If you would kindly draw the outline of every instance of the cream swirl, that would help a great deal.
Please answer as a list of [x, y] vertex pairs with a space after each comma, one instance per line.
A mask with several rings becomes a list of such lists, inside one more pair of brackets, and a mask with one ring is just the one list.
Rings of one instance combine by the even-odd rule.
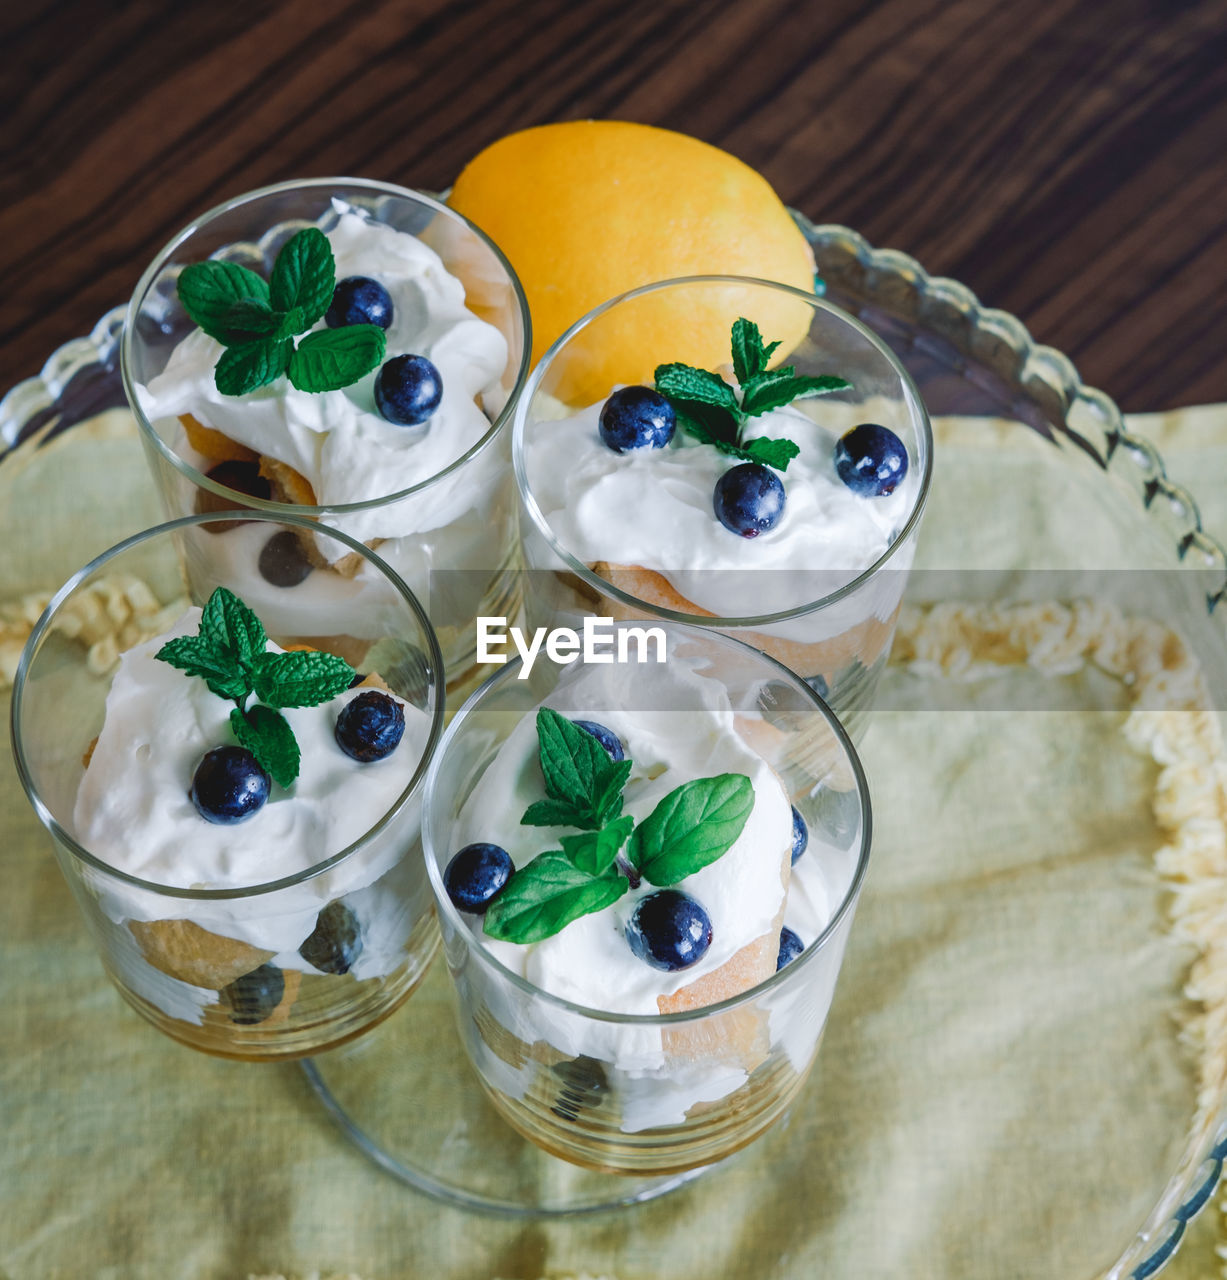
[[[124, 652], [108, 694], [104, 722], [76, 795], [73, 817], [76, 839], [100, 860], [118, 870], [161, 885], [199, 889], [240, 889], [285, 878], [306, 870], [357, 842], [396, 802], [412, 778], [429, 734], [429, 717], [404, 703], [405, 733], [397, 749], [381, 762], [359, 763], [340, 750], [333, 728], [341, 708], [361, 691], [348, 691], [319, 706], [284, 710], [301, 750], [300, 774], [290, 790], [274, 786], [269, 800], [254, 816], [236, 825], [213, 824], [201, 818], [188, 794], [195, 768], [207, 750], [234, 742], [228, 719], [235, 704], [212, 693], [202, 679], [190, 677], [153, 656], [168, 639], [196, 632], [201, 611], [192, 608], [169, 633]], [[186, 917], [206, 928], [278, 953], [293, 952], [312, 930], [320, 907], [330, 898], [370, 885], [396, 863], [407, 841], [402, 837], [323, 876], [265, 896], [208, 901], [163, 897], [108, 881], [104, 886], [108, 912], [115, 920]]]
[[678, 592], [701, 610], [725, 617], [769, 614], [810, 604], [851, 581], [883, 555], [906, 522], [916, 498], [916, 482], [911, 473], [892, 495], [871, 499], [855, 495], [836, 475], [833, 458], [836, 436], [868, 415], [875, 406], [810, 402], [777, 409], [748, 421], [743, 437], [787, 437], [801, 449], [782, 477], [786, 492], [786, 509], [776, 527], [750, 540], [727, 530], [713, 514], [713, 494], [717, 480], [735, 463], [730, 458], [678, 431], [668, 447], [616, 453], [602, 442], [598, 428], [601, 402], [570, 416], [541, 417], [526, 430], [524, 457], [530, 491], [557, 541], [580, 561], [642, 567], [660, 573]]
[[[188, 414], [240, 444], [296, 469], [312, 484], [318, 506], [373, 501], [433, 479], [480, 440], [502, 404], [501, 380], [509, 351], [503, 334], [466, 308], [464, 287], [434, 250], [415, 237], [369, 219], [338, 200], [336, 225], [328, 233], [339, 279], [360, 274], [377, 279], [392, 297], [394, 318], [387, 332], [387, 356], [410, 353], [426, 356], [440, 371], [443, 387], [442, 403], [425, 426], [408, 428], [385, 420], [375, 408], [374, 372], [342, 390], [320, 393], [299, 392], [285, 377], [244, 397], [224, 396], [215, 386], [213, 372], [223, 347], [198, 329], [177, 345], [163, 371], [137, 392], [141, 410], [165, 438], [176, 439], [166, 420]], [[406, 501], [345, 514], [331, 521], [360, 540], [406, 536], [446, 525], [474, 505], [473, 483], [459, 484], [453, 476]], [[180, 452], [197, 460], [180, 438]]]
[[[624, 811], [642, 822], [666, 794], [684, 783], [724, 773], [744, 773], [754, 788], [754, 806], [739, 837], [721, 858], [684, 879], [676, 887], [701, 903], [712, 924], [712, 944], [702, 959], [688, 968], [671, 974], [652, 967], [632, 954], [624, 930], [639, 900], [656, 890], [645, 882], [608, 908], [579, 918], [551, 938], [526, 946], [479, 937], [501, 963], [546, 992], [584, 1006], [618, 1013], [657, 1014], [657, 997], [668, 996], [725, 964], [740, 950], [776, 927], [785, 898], [791, 836], [791, 806], [777, 776], [737, 731], [736, 714], [721, 686], [674, 661], [668, 666], [574, 668], [546, 703], [569, 717], [596, 720], [617, 734], [634, 766], [624, 792]], [[485, 840], [503, 846], [519, 868], [541, 851], [557, 848], [562, 829], [519, 826], [520, 814], [543, 794], [535, 716], [523, 718], [500, 748], [463, 807], [454, 836], [455, 851], [469, 843]], [[481, 930], [481, 917], [473, 917], [474, 929]]]

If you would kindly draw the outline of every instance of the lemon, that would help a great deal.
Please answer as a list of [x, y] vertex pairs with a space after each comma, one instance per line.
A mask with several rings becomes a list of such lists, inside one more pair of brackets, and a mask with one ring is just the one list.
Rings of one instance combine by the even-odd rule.
[[[812, 291], [813, 260], [808, 243], [766, 180], [736, 157], [692, 137], [646, 125], [613, 121], [577, 121], [530, 128], [501, 138], [470, 161], [456, 181], [449, 202], [483, 229], [505, 253], [524, 287], [532, 318], [534, 363], [568, 327], [598, 305], [637, 286], [686, 275], [749, 275]], [[565, 399], [596, 400], [617, 384], [649, 382], [655, 364], [676, 361], [713, 369], [728, 362], [730, 325], [741, 314], [757, 323], [766, 341], [781, 339], [780, 360], [807, 334], [810, 318], [808, 305], [784, 293], [730, 285], [722, 289], [666, 291], [634, 303], [588, 337], [581, 365], [574, 362], [562, 393]]]

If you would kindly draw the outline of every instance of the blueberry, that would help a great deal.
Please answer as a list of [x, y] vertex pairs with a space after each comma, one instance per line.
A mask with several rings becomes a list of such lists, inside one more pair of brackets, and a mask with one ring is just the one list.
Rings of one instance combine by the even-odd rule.
[[675, 889], [662, 889], [644, 897], [639, 901], [625, 930], [625, 937], [633, 953], [654, 968], [667, 971], [677, 971], [693, 965], [705, 955], [712, 941], [712, 928], [710, 919], [701, 905], [689, 896]]
[[789, 732], [795, 732], [798, 720], [813, 715], [812, 702], [793, 682], [769, 680], [758, 689], [757, 700], [758, 708], [763, 718], [768, 724], [784, 728]]
[[661, 448], [668, 444], [674, 435], [676, 424], [676, 411], [665, 397], [645, 386], [636, 385], [622, 388], [611, 394], [602, 407], [599, 418], [599, 431], [602, 441], [612, 450], [619, 453], [645, 448]]
[[825, 701], [829, 700], [830, 692], [830, 688], [828, 682], [824, 676], [820, 673], [812, 676], [804, 678], [804, 682], [810, 686], [819, 697]]
[[781, 517], [785, 507], [785, 489], [779, 477], [767, 466], [757, 463], [743, 463], [723, 474], [716, 483], [713, 503], [715, 514], [725, 528], [746, 538], [752, 538], [774, 527]]
[[322, 972], [339, 975], [347, 973], [361, 954], [363, 947], [360, 925], [352, 910], [340, 899], [330, 903], [319, 912], [313, 931], [299, 948], [299, 955]]
[[899, 437], [887, 428], [873, 423], [864, 423], [852, 428], [840, 438], [835, 447], [834, 464], [839, 477], [856, 494], [869, 497], [889, 495], [906, 476], [908, 465], [907, 451]]
[[506, 885], [515, 869], [509, 854], [499, 846], [487, 843], [474, 843], [463, 848], [451, 859], [444, 873], [444, 883], [450, 899], [458, 910], [474, 914], [484, 914], [490, 904]]
[[573, 720], [573, 724], [590, 734], [605, 750], [613, 762], [622, 761], [625, 757], [624, 749], [620, 740], [613, 731], [598, 723], [586, 720]]
[[850, 849], [861, 828], [862, 816], [860, 801], [856, 791], [839, 791], [823, 786], [819, 790], [814, 798], [814, 817], [818, 828], [821, 832], [824, 843], [835, 845], [838, 849]]
[[338, 281], [335, 287], [332, 301], [324, 317], [326, 325], [331, 328], [360, 324], [373, 324], [387, 330], [393, 321], [393, 306], [391, 297], [385, 287], [377, 281], [368, 277], [352, 276]]
[[441, 375], [433, 363], [424, 357], [416, 355], [400, 355], [387, 360], [377, 374], [374, 387], [375, 400], [380, 413], [386, 420], [401, 425], [415, 425], [426, 422], [440, 405], [443, 391]]
[[[271, 499], [271, 487], [268, 480], [260, 474], [258, 463], [253, 461], [227, 460], [219, 463], [206, 472], [208, 478], [237, 493], [266, 500]], [[242, 503], [232, 497], [216, 494], [203, 488], [196, 491], [195, 512], [202, 514], [244, 507]], [[206, 524], [202, 527], [210, 534], [222, 534], [246, 522], [238, 520], [224, 520]]]
[[386, 758], [397, 748], [403, 736], [405, 725], [404, 711], [400, 703], [386, 693], [368, 688], [345, 704], [338, 716], [334, 732], [335, 740], [342, 751], [357, 761], [368, 763]]
[[804, 819], [796, 807], [792, 805], [792, 833], [791, 860], [794, 865], [805, 851], [808, 845], [809, 833]]
[[258, 560], [258, 567], [261, 574], [271, 585], [286, 588], [297, 586], [311, 574], [313, 568], [296, 533], [291, 530], [284, 530], [271, 537], [261, 550]]
[[251, 752], [240, 746], [224, 746], [210, 751], [202, 758], [195, 771], [189, 795], [198, 812], [208, 821], [220, 824], [235, 824], [251, 818], [267, 801], [271, 784], [269, 776], [260, 766]]
[[221, 995], [229, 1005], [231, 1022], [241, 1025], [255, 1025], [265, 1020], [273, 1013], [284, 997], [285, 981], [283, 971], [274, 965], [266, 963], [255, 970], [240, 977], [223, 989]]
[[564, 1120], [575, 1122], [582, 1110], [600, 1108], [609, 1092], [608, 1078], [603, 1063], [585, 1054], [577, 1058], [561, 1062], [550, 1068], [561, 1084], [550, 1110]]
[[777, 972], [800, 955], [804, 949], [804, 945], [798, 935], [791, 929], [783, 927], [780, 933], [780, 942], [776, 968]]

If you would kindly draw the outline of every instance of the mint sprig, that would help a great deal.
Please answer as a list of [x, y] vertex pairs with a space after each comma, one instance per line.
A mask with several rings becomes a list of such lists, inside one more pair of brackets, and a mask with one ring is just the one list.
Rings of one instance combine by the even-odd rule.
[[667, 794], [648, 817], [632, 833], [628, 850], [631, 861], [643, 877], [654, 885], [669, 887], [722, 856], [741, 834], [754, 804], [753, 786], [747, 776], [739, 774], [723, 774], [686, 783]]
[[[516, 871], [485, 914], [483, 928], [488, 936], [516, 943], [538, 942], [559, 932], [576, 919], [609, 906], [642, 879], [659, 886], [674, 884], [722, 856], [740, 835], [753, 805], [753, 788], [749, 778], [735, 773], [688, 782], [668, 794], [638, 827], [631, 816], [622, 814], [623, 790], [633, 767], [631, 759], [614, 762], [594, 736], [550, 708], [541, 708], [537, 715], [538, 751], [547, 798], [532, 803], [521, 818], [522, 825], [575, 827], [580, 834], [560, 836], [561, 848], [542, 852]], [[630, 859], [620, 853], [625, 845]]]
[[562, 836], [560, 841], [565, 855], [576, 868], [590, 875], [599, 876], [614, 866], [619, 852], [634, 828], [634, 819], [629, 815], [623, 815], [598, 831], [586, 832], [576, 836]]
[[[234, 594], [222, 586], [215, 589], [203, 609], [197, 635], [178, 637], [164, 644], [154, 657], [192, 676], [204, 679], [212, 693], [237, 703], [229, 718], [234, 736], [281, 787], [290, 787], [300, 772], [300, 750], [292, 730], [279, 708], [316, 706], [347, 690], [356, 674], [350, 665], [332, 654], [313, 651], [268, 652], [266, 631], [256, 614]], [[260, 701], [247, 705], [253, 693]]]
[[661, 364], [654, 372], [655, 389], [669, 400], [676, 412], [678, 425], [691, 437], [742, 460], [763, 463], [784, 472], [801, 450], [795, 442], [786, 438], [743, 439], [743, 430], [748, 419], [799, 400], [850, 388], [851, 383], [833, 375], [797, 375], [794, 365], [768, 370], [769, 359], [781, 343], [764, 344], [758, 325], [741, 317], [732, 326], [731, 343], [733, 370], [741, 389], [740, 401], [734, 388], [714, 373], [680, 363]]
[[233, 344], [238, 333], [249, 333], [246, 329], [235, 329], [229, 317], [249, 314], [253, 308], [268, 307], [269, 289], [264, 279], [247, 268], [234, 263], [211, 260], [203, 263], [190, 264], [180, 273], [177, 284], [179, 298], [190, 318], [207, 334], [225, 345]]
[[287, 370], [294, 348], [290, 339], [276, 340], [269, 339], [252, 341], [228, 347], [220, 357], [214, 371], [215, 386], [224, 394], [234, 396], [246, 395], [274, 381]]
[[244, 711], [236, 708], [230, 712], [231, 729], [240, 745], [251, 751], [264, 770], [283, 788], [288, 788], [295, 780], [299, 772], [301, 753], [293, 732], [284, 716], [267, 706], [257, 704]]
[[537, 714], [540, 762], [548, 800], [531, 805], [520, 820], [522, 825], [565, 825], [587, 830], [598, 830], [621, 813], [622, 791], [632, 766], [629, 760], [614, 762], [595, 738], [552, 709], [542, 707]]
[[764, 346], [761, 334], [756, 324], [740, 318], [733, 326], [731, 339], [734, 373], [740, 385], [744, 386], [767, 369], [770, 357], [781, 344], [778, 340]]
[[552, 936], [583, 915], [604, 909], [624, 895], [629, 888], [629, 880], [615, 872], [594, 876], [576, 867], [562, 851], [549, 851], [539, 855], [515, 873], [485, 914], [483, 929], [486, 934], [497, 939], [518, 943], [533, 943]]
[[297, 233], [283, 245], [276, 258], [269, 282], [269, 303], [274, 310], [286, 314], [297, 308], [302, 310], [300, 333], [323, 317], [331, 301], [336, 283], [335, 261], [327, 238], [317, 227], [308, 227]]
[[288, 370], [291, 384], [301, 391], [320, 392], [339, 389], [356, 380], [353, 370], [360, 370], [359, 378], [382, 362], [386, 349], [386, 332], [375, 324], [360, 324], [316, 331], [307, 334], [293, 351]]
[[279, 251], [268, 282], [254, 272], [235, 263], [213, 260], [185, 266], [178, 279], [178, 294], [186, 313], [204, 332], [227, 348], [216, 365], [214, 380], [219, 392], [234, 396], [247, 395], [287, 374], [293, 387], [306, 392], [336, 391], [359, 380], [382, 363], [386, 350], [386, 332], [376, 324], [354, 325], [312, 332], [295, 346], [294, 337], [306, 333], [323, 317], [331, 301], [336, 283], [335, 259], [326, 236], [316, 227], [307, 227], [290, 238]]

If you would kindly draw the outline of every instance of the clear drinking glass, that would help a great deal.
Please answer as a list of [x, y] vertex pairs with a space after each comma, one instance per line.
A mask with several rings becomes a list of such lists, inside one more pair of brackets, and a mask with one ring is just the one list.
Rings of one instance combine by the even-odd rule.
[[[884, 343], [859, 321], [827, 302], [784, 285], [734, 277], [693, 277], [652, 284], [606, 303], [579, 321], [552, 346], [531, 375], [519, 400], [513, 436], [513, 459], [524, 512], [522, 535], [528, 570], [527, 613], [531, 624], [587, 613], [668, 619], [722, 630], [766, 651], [813, 684], [857, 737], [889, 651], [926, 497], [932, 465], [932, 436], [926, 410], [905, 370]], [[793, 365], [799, 375], [836, 374], [851, 382], [851, 389], [794, 403], [826, 433], [781, 475], [789, 503], [777, 528], [750, 540], [723, 529], [712, 511], [712, 477], [737, 463], [707, 447], [685, 453], [714, 473], [693, 487], [675, 470], [649, 501], [617, 478], [619, 474], [651, 477], [664, 454], [677, 463], [676, 446], [625, 453], [576, 451], [575, 439], [596, 440], [596, 407], [620, 384], [652, 384], [655, 366], [680, 360], [733, 379], [727, 336], [739, 316], [759, 323], [764, 341], [785, 340], [772, 365]], [[901, 439], [909, 457], [906, 477], [889, 497], [852, 499], [829, 461], [836, 437], [863, 421], [886, 427]], [[804, 466], [822, 468], [838, 510], [802, 508], [799, 494]], [[847, 503], [856, 517], [872, 512], [875, 532], [848, 534]], [[654, 544], [645, 548], [644, 526], [652, 526]], [[820, 532], [801, 538], [801, 525]]]
[[[514, 488], [509, 469], [508, 421], [527, 371], [531, 346], [528, 310], [519, 282], [498, 248], [462, 216], [426, 196], [390, 184], [362, 179], [332, 178], [288, 182], [244, 194], [205, 213], [175, 235], [142, 276], [128, 307], [121, 351], [122, 377], [168, 517], [241, 506], [276, 514], [301, 514], [346, 532], [375, 549], [427, 603], [444, 656], [448, 686], [458, 688], [476, 676], [473, 619], [480, 614], [515, 617], [521, 588]], [[207, 400], [191, 414], [207, 433], [192, 430], [179, 414], [161, 414], [147, 387], [165, 371], [173, 351], [194, 328], [177, 296], [177, 280], [185, 265], [213, 258], [246, 266], [268, 279], [280, 246], [305, 226], [334, 231], [346, 205], [377, 225], [413, 236], [438, 255], [444, 270], [463, 284], [465, 307], [501, 335], [500, 353], [482, 355], [494, 375], [473, 397], [489, 425], [468, 426], [459, 444], [440, 436], [439, 413], [426, 426], [404, 427], [405, 449], [395, 442], [396, 475], [413, 475], [412, 483], [399, 483], [381, 464], [358, 481], [343, 474], [368, 432], [337, 427], [352, 406], [374, 414], [373, 374], [340, 391], [314, 396], [291, 430], [274, 416], [260, 447], [235, 450]], [[472, 378], [472, 328], [458, 327], [438, 337], [438, 265], [427, 273], [434, 304], [416, 281], [393, 289], [407, 319], [427, 315], [433, 350], [448, 349], [458, 377]], [[316, 554], [311, 559], [317, 572], [372, 575], [364, 560], [348, 557], [333, 563]], [[265, 415], [285, 382], [284, 378], [239, 402]], [[389, 356], [399, 352], [396, 318], [389, 332]], [[442, 413], [448, 409], [451, 374], [445, 371]]]
[[[163, 1032], [198, 1050], [235, 1059], [262, 1060], [297, 1057], [342, 1043], [378, 1023], [401, 1004], [421, 979], [438, 943], [438, 932], [421, 857], [419, 822], [423, 778], [442, 729], [444, 695], [441, 655], [425, 612], [401, 579], [352, 538], [295, 517], [232, 512], [184, 518], [138, 534], [96, 558], [61, 587], [31, 635], [15, 678], [11, 719], [16, 764], [29, 799], [51, 834], [56, 856], [98, 945], [105, 969], [127, 1002]], [[183, 623], [188, 634], [197, 629], [187, 610], [204, 604], [216, 586], [226, 586], [255, 609], [270, 639], [284, 649], [309, 648], [341, 655], [364, 676], [375, 675], [405, 703], [405, 735], [390, 757], [357, 767], [311, 740], [302, 741], [303, 767], [293, 792], [275, 787], [263, 810], [237, 827], [216, 826], [192, 812], [174, 828], [191, 858], [194, 832], [225, 842], [265, 818], [258, 870], [237, 861], [228, 842], [218, 846], [219, 869], [214, 883], [135, 874], [143, 850], [90, 848], [79, 833], [91, 817], [77, 801], [107, 715], [133, 717], [133, 729], [114, 738], [111, 752], [132, 744], [127, 769], [154, 772], [153, 752], [177, 753], [174, 740], [154, 748], [133, 700], [107, 702], [120, 654]], [[322, 574], [284, 591], [285, 603], [255, 599], [227, 553], [227, 534], [238, 517], [261, 538], [330, 538], [368, 564], [371, 577], [345, 583], [350, 595], [341, 609]], [[307, 786], [307, 804], [348, 804], [353, 768], [373, 770], [396, 767], [370, 796], [373, 808], [344, 847], [312, 848], [300, 838], [304, 820], [285, 810]], [[195, 725], [176, 705], [163, 713], [176, 716], [187, 746], [151, 802], [182, 808], [199, 754], [234, 740], [194, 742]], [[102, 787], [93, 804], [140, 807], [121, 770], [115, 792]]]
[[[525, 680], [518, 660], [487, 682], [454, 717], [428, 775], [423, 831], [427, 867], [437, 902], [461, 1042], [481, 1085], [499, 1113], [522, 1135], [556, 1157], [599, 1171], [633, 1175], [669, 1174], [708, 1165], [749, 1144], [786, 1110], [804, 1081], [818, 1050], [867, 863], [871, 825], [866, 778], [844, 729], [810, 687], [770, 657], [718, 633], [667, 623], [666, 676], [625, 670], [609, 710], [667, 717], [684, 736], [695, 707], [689, 686], [668, 684], [698, 674], [728, 700], [740, 740], [768, 763], [808, 825], [809, 846], [792, 867], [784, 920], [807, 944], [798, 958], [742, 992], [684, 1013], [609, 1013], [545, 991], [483, 944], [482, 917], [458, 912], [444, 886], [443, 871], [470, 835], [465, 805], [514, 729], [544, 701], [564, 715], [601, 721], [602, 703], [589, 681], [591, 669], [539, 660]], [[491, 831], [520, 820], [516, 812], [487, 814]], [[768, 967], [775, 965], [778, 937], [771, 933]], [[616, 988], [619, 974], [602, 971], [601, 980]]]

